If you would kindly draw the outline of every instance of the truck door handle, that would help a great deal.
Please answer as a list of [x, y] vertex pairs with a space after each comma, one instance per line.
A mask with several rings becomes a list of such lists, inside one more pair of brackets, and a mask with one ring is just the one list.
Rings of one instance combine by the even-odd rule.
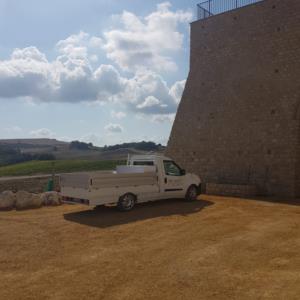
[[167, 184], [167, 178], [164, 179], [165, 184]]

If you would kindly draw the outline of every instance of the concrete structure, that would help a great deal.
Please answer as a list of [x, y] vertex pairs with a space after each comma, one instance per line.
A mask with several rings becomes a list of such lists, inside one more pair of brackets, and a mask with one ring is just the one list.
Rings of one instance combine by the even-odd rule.
[[191, 48], [190, 71], [185, 89], [173, 127], [166, 154], [180, 163], [189, 171], [199, 174], [206, 183], [256, 186], [259, 194], [294, 197], [300, 196], [300, 0], [266, 0], [259, 3], [197, 21], [191, 24]]

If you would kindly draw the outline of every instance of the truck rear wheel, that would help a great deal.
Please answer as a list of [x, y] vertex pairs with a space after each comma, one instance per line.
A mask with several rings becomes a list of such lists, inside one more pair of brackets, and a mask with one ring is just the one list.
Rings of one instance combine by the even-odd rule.
[[191, 185], [188, 189], [185, 196], [185, 201], [189, 202], [197, 200], [198, 193], [198, 189], [196, 185]]
[[136, 196], [130, 193], [128, 193], [124, 195], [120, 197], [120, 198], [117, 205], [118, 210], [123, 211], [128, 211], [132, 210], [135, 205], [136, 201]]

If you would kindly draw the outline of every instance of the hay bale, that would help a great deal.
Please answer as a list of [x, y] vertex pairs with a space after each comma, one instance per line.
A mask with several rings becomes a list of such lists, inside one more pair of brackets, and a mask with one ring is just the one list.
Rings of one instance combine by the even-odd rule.
[[9, 191], [3, 191], [5, 192], [0, 193], [0, 210], [10, 210], [14, 208], [16, 203], [16, 196], [13, 192]]
[[41, 197], [43, 205], [48, 206], [56, 206], [61, 204], [61, 198], [59, 194], [60, 193], [54, 192], [46, 192], [42, 194]]
[[39, 194], [32, 194], [28, 192], [24, 191], [18, 191], [16, 194], [16, 209], [20, 210], [32, 208], [38, 208], [42, 206], [42, 200]]

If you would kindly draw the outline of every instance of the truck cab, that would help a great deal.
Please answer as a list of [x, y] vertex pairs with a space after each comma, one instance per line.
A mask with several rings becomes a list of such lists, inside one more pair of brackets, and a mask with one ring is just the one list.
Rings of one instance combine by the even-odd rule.
[[162, 198], [182, 198], [186, 196], [187, 191], [189, 187], [193, 185], [197, 187], [197, 195], [201, 190], [201, 179], [197, 175], [188, 173], [182, 168], [173, 160], [165, 156], [153, 155], [135, 155], [128, 158], [127, 164], [133, 166], [154, 166], [158, 175], [157, 179], [159, 184], [159, 193]]

